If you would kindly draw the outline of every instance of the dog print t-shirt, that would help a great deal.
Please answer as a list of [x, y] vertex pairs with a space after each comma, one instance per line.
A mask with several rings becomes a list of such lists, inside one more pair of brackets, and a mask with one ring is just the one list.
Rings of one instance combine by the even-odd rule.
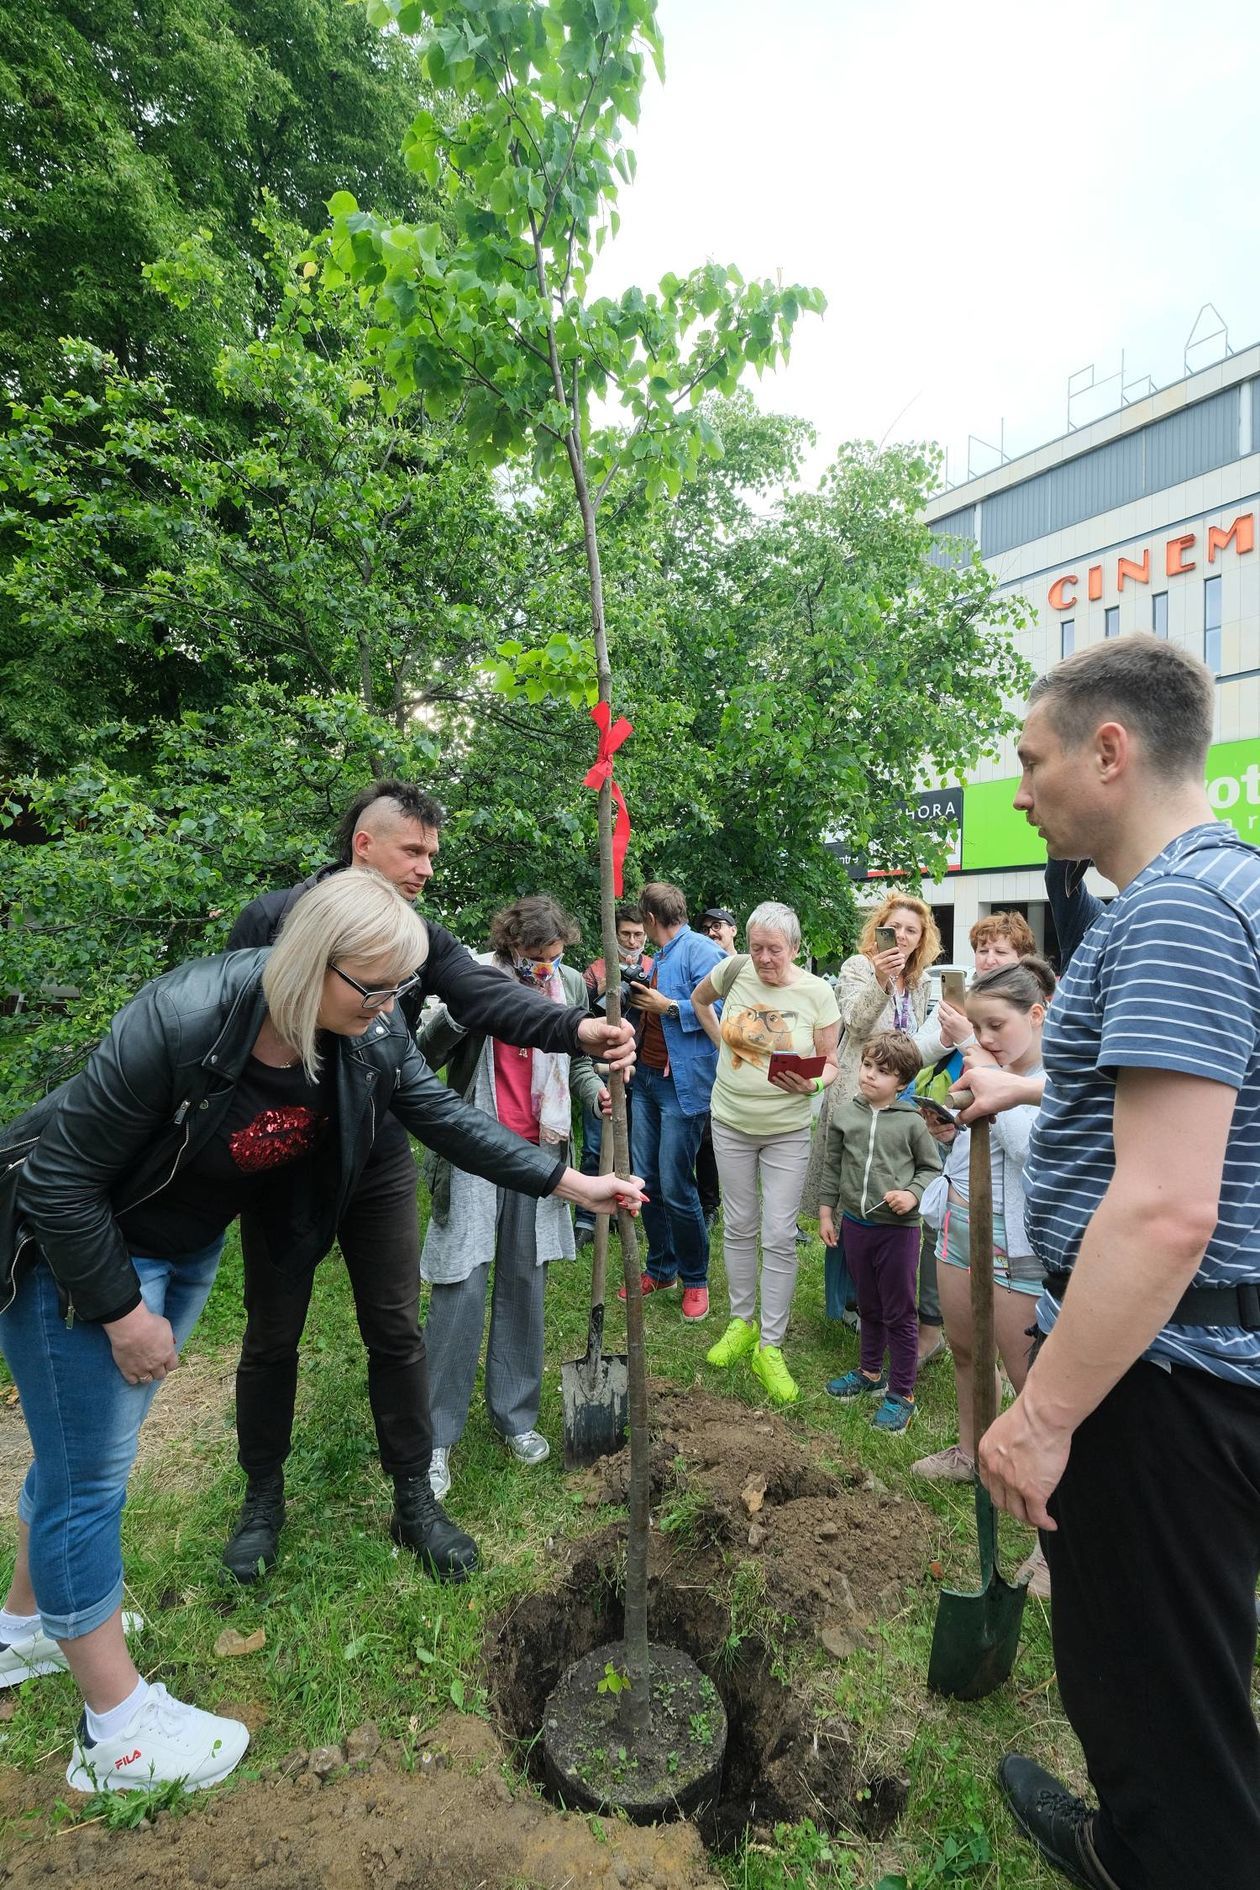
[[711, 1106], [713, 1118], [728, 1127], [757, 1136], [789, 1133], [809, 1125], [815, 1104], [814, 1096], [789, 1094], [769, 1081], [770, 1054], [781, 1051], [814, 1057], [814, 1030], [840, 1021], [835, 992], [825, 981], [795, 966], [798, 975], [793, 983], [772, 986], [762, 983], [751, 960], [732, 957], [715, 967], [708, 975], [723, 1001], [720, 1053]]

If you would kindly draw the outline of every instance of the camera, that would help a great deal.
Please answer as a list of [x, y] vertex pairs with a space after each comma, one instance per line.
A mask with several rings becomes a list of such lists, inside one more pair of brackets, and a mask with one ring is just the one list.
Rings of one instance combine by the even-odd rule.
[[620, 1002], [623, 1012], [629, 1009], [634, 1002], [632, 987], [634, 984], [645, 985], [650, 981], [652, 971], [636, 968], [632, 973], [621, 968]]

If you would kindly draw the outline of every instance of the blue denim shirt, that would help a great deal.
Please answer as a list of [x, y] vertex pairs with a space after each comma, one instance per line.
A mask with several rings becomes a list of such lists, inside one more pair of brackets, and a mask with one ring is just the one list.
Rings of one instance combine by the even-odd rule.
[[687, 1116], [707, 1112], [717, 1067], [718, 1051], [702, 1029], [690, 1000], [692, 991], [725, 956], [715, 942], [685, 926], [655, 955], [656, 988], [679, 1007], [679, 1018], [660, 1017], [679, 1105]]

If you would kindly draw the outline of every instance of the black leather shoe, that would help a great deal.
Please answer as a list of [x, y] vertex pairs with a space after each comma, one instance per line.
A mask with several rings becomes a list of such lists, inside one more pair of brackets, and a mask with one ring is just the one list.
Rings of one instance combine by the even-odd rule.
[[275, 1565], [278, 1553], [278, 1538], [285, 1521], [284, 1482], [282, 1471], [267, 1476], [250, 1478], [237, 1529], [224, 1548], [221, 1561], [237, 1581], [245, 1585], [252, 1584]]
[[453, 1524], [433, 1494], [428, 1474], [418, 1478], [395, 1479], [395, 1505], [389, 1531], [395, 1542], [412, 1550], [434, 1579], [456, 1583], [465, 1580], [478, 1565], [478, 1550], [472, 1538]]
[[1017, 1754], [1008, 1754], [1000, 1762], [996, 1776], [1016, 1824], [1038, 1849], [1048, 1863], [1081, 1890], [1121, 1890], [1099, 1861], [1092, 1844], [1093, 1813], [1081, 1798], [1069, 1792], [1059, 1780], [1032, 1761]]

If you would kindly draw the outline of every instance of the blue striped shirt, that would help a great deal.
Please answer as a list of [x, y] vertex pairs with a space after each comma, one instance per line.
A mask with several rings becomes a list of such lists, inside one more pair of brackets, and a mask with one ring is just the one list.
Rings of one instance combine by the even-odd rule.
[[[1049, 1271], [1070, 1270], [1085, 1231], [1114, 1174], [1113, 1114], [1116, 1070], [1134, 1067], [1186, 1073], [1227, 1085], [1238, 1092], [1227, 1145], [1216, 1227], [1194, 1282], [1198, 1286], [1260, 1280], [1260, 851], [1244, 843], [1228, 824], [1214, 821], [1192, 828], [1172, 841], [1095, 921], [1073, 956], [1048, 1015], [1042, 1044], [1047, 1080], [1042, 1109], [1032, 1134], [1026, 1171], [1027, 1229], [1033, 1250]], [[1236, 1328], [1167, 1325], [1144, 1357], [1194, 1367], [1239, 1382], [1260, 1386], [1260, 1333]], [[1058, 1301], [1043, 1291], [1037, 1321], [1048, 1332], [1057, 1316]], [[1178, 1124], [1170, 1119], [1165, 1133], [1175, 1137]]]

